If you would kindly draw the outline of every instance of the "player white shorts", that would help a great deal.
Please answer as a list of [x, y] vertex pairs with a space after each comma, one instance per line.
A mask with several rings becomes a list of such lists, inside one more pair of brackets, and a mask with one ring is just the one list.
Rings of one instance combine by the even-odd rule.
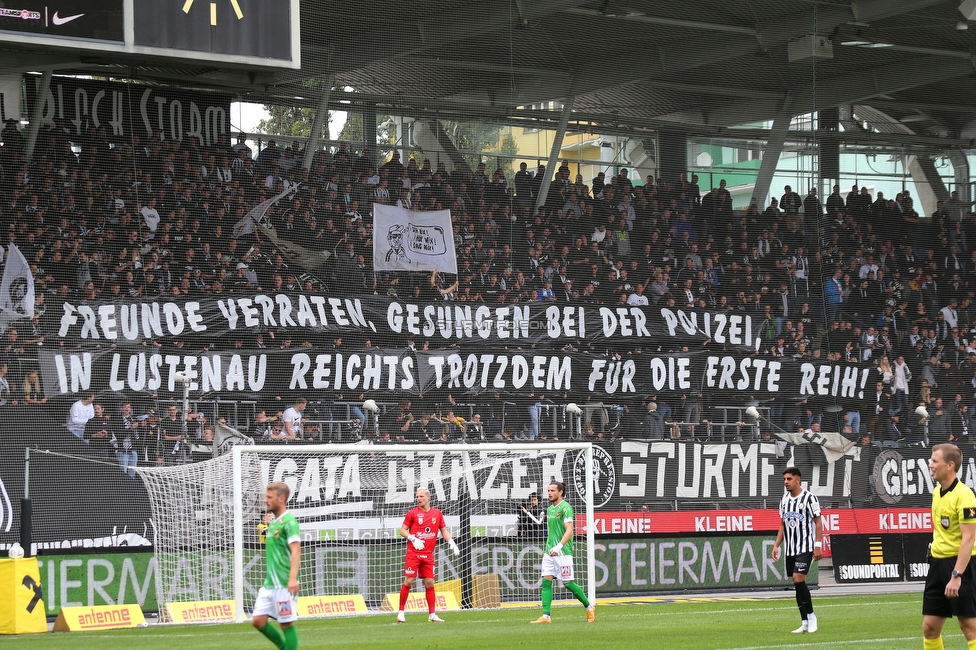
[[543, 558], [541, 566], [541, 572], [543, 576], [553, 576], [563, 582], [574, 581], [573, 564], [573, 556], [569, 555], [563, 555], [553, 556], [546, 554]]
[[253, 609], [252, 616], [269, 616], [276, 619], [280, 623], [289, 623], [297, 621], [298, 617], [297, 610], [297, 598], [291, 595], [286, 588], [270, 589], [261, 586]]

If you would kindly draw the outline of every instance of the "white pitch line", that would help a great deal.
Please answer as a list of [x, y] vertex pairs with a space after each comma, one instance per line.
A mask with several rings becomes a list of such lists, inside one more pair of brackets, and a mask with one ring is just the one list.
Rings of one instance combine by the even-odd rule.
[[[866, 639], [829, 641], [810, 643], [790, 643], [789, 648], [815, 647], [862, 644], [873, 643], [883, 643], [907, 641], [916, 641], [920, 639], [921, 635], [906, 637], [886, 637]], [[716, 650], [770, 650], [784, 647], [783, 643], [772, 645], [748, 646], [721, 648]], [[952, 637], [962, 637], [961, 633], [954, 635], [944, 635]]]

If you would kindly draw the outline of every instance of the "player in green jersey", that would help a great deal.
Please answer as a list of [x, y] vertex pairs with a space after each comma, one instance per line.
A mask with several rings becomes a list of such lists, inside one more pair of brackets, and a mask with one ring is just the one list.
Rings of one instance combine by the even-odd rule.
[[586, 609], [587, 623], [595, 622], [595, 604], [590, 604], [582, 588], [574, 582], [572, 549], [574, 526], [574, 512], [569, 503], [564, 500], [565, 486], [562, 482], [553, 482], [548, 487], [549, 506], [546, 513], [548, 528], [548, 533], [542, 565], [542, 593], [543, 615], [531, 624], [551, 624], [551, 606], [553, 598], [553, 579], [557, 576], [582, 604]]
[[[274, 518], [267, 524], [266, 537], [266, 579], [259, 592], [253, 611], [252, 624], [280, 650], [298, 650], [298, 635], [294, 624], [297, 619], [297, 596], [299, 591], [298, 574], [300, 566], [300, 544], [299, 525], [294, 516], [286, 511], [286, 504], [290, 494], [290, 488], [283, 482], [274, 482], [268, 486], [265, 499], [265, 505]], [[281, 629], [269, 624], [269, 617], [275, 618]]]

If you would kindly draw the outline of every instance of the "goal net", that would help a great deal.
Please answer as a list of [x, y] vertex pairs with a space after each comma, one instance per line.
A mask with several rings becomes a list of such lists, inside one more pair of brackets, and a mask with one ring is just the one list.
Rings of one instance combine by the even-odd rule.
[[[595, 601], [592, 491], [587, 489], [594, 470], [590, 443], [547, 443], [543, 444], [240, 446], [214, 460], [183, 466], [138, 470], [150, 496], [154, 519], [158, 601], [163, 612], [165, 603], [234, 599], [239, 621], [248, 616], [265, 575], [262, 517], [266, 487], [271, 481], [283, 481], [292, 489], [287, 508], [299, 521], [302, 541], [299, 611], [314, 615], [397, 609], [407, 542], [396, 534], [408, 510], [416, 506], [415, 491], [422, 487], [431, 491], [431, 505], [440, 509], [462, 553], [457, 557], [440, 541], [434, 557], [439, 608], [492, 608], [504, 605], [539, 605], [548, 484], [554, 480], [566, 483], [565, 496], [576, 516], [573, 545], [575, 580]], [[422, 604], [423, 585], [418, 579], [409, 606]], [[572, 599], [568, 590], [556, 589], [556, 598]], [[533, 512], [530, 497], [537, 492], [540, 504]], [[535, 524], [522, 507], [540, 522]]]

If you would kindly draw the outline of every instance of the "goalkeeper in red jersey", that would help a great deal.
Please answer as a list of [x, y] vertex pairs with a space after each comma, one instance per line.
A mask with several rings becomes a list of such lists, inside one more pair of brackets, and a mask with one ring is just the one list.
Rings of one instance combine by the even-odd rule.
[[408, 540], [403, 583], [401, 588], [397, 623], [405, 622], [404, 609], [414, 581], [419, 577], [423, 579], [429, 611], [428, 621], [433, 622], [444, 622], [435, 612], [434, 567], [434, 552], [439, 531], [441, 536], [449, 545], [455, 555], [460, 555], [460, 550], [448, 531], [444, 517], [440, 510], [430, 506], [430, 491], [420, 487], [416, 492], [417, 507], [408, 512], [399, 531], [400, 536]]

